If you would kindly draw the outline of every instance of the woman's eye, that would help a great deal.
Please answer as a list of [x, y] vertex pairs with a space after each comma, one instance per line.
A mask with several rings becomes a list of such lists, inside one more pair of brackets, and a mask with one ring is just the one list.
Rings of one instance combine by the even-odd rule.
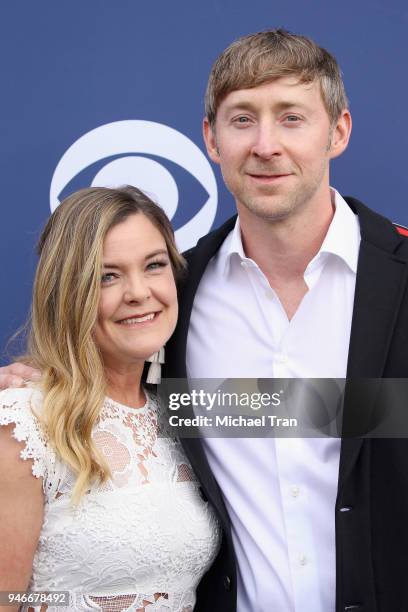
[[103, 275], [102, 273], [101, 282], [104, 284], [106, 284], [113, 281], [116, 276], [114, 273], [104, 273]]
[[167, 261], [153, 261], [148, 264], [147, 267], [148, 270], [153, 270], [162, 268], [168, 265], [169, 262]]

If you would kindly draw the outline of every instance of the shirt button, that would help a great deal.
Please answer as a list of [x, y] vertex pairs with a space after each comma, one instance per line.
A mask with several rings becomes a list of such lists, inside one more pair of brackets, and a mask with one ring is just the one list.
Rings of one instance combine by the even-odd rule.
[[242, 261], [241, 262], [241, 266], [244, 268], [248, 268], [249, 266], [249, 262], [248, 262], [244, 260]]
[[278, 363], [282, 363], [283, 364], [287, 363], [287, 357], [285, 354], [281, 353], [276, 353], [275, 357], [275, 361]]
[[299, 556], [299, 563], [301, 566], [305, 566], [307, 564], [308, 560], [306, 556], [307, 555], [302, 554], [300, 555]]
[[298, 497], [300, 492], [300, 488], [296, 485], [293, 485], [290, 490], [291, 492], [292, 497], [296, 498]]

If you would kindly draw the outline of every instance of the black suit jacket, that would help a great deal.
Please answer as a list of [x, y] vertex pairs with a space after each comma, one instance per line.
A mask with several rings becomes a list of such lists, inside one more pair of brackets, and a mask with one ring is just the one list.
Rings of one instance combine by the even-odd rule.
[[[371, 612], [408, 612], [408, 441], [404, 439], [376, 439], [342, 438], [336, 514], [336, 612], [348, 610]], [[408, 234], [352, 197], [345, 200], [359, 217], [361, 236], [347, 371], [348, 378], [408, 378], [408, 295], [407, 291], [408, 251]], [[233, 612], [236, 608], [236, 567], [229, 520], [220, 490], [210, 470], [200, 439], [183, 439], [183, 446], [201, 483], [203, 496], [213, 504], [222, 523], [224, 535], [221, 550], [214, 564], [200, 582], [196, 612]], [[196, 247], [185, 254], [188, 262], [188, 278], [179, 291], [180, 309], [178, 326], [166, 349], [166, 368], [164, 375], [168, 377], [186, 377], [186, 345], [189, 322], [196, 290], [208, 263], [236, 223], [233, 217], [219, 229], [200, 239]], [[370, 401], [364, 401], [357, 408], [363, 415], [370, 412]]]

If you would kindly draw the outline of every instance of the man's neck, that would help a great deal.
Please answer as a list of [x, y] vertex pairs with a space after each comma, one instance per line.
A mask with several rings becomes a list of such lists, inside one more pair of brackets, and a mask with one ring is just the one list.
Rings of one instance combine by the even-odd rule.
[[334, 208], [329, 193], [326, 199], [313, 209], [308, 209], [297, 215], [276, 221], [269, 221], [256, 216], [241, 207], [238, 206], [242, 241], [245, 254], [255, 262], [274, 286], [274, 281], [280, 284], [291, 279], [302, 277], [307, 266], [320, 249], [328, 230], [334, 215]]
[[262, 219], [245, 210], [239, 210], [242, 242], [245, 254], [257, 264], [266, 277], [272, 289], [276, 292], [289, 320], [293, 317], [308, 290], [304, 277], [304, 273], [309, 263], [320, 249], [328, 230], [334, 214], [334, 207], [328, 192], [326, 199], [320, 202], [319, 206], [305, 210], [302, 214], [294, 215], [288, 218], [273, 222]]

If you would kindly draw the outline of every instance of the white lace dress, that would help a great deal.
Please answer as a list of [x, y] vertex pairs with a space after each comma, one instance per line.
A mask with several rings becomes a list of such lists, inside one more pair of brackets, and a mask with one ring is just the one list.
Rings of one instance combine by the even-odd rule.
[[[48, 606], [48, 612], [62, 612], [66, 610], [117, 612], [124, 610], [139, 612], [192, 612], [195, 602], [195, 590], [201, 578], [216, 556], [220, 540], [220, 528], [212, 509], [202, 499], [196, 479], [178, 441], [166, 436], [162, 409], [153, 397], [149, 395], [146, 405], [138, 409], [127, 407], [107, 398], [93, 433], [94, 442], [103, 453], [112, 471], [112, 478], [105, 485], [92, 487], [76, 507], [69, 504], [74, 481], [72, 472], [57, 458], [33, 413], [40, 414], [42, 400], [40, 392], [31, 387], [0, 392], [0, 425], [15, 424], [13, 437], [26, 444], [21, 452], [21, 459], [33, 461], [32, 470], [34, 476], [43, 478], [44, 504], [44, 521], [33, 564], [33, 572], [28, 590], [42, 592], [66, 590], [70, 592], [70, 607]], [[27, 605], [21, 609], [39, 611], [41, 606]]]

